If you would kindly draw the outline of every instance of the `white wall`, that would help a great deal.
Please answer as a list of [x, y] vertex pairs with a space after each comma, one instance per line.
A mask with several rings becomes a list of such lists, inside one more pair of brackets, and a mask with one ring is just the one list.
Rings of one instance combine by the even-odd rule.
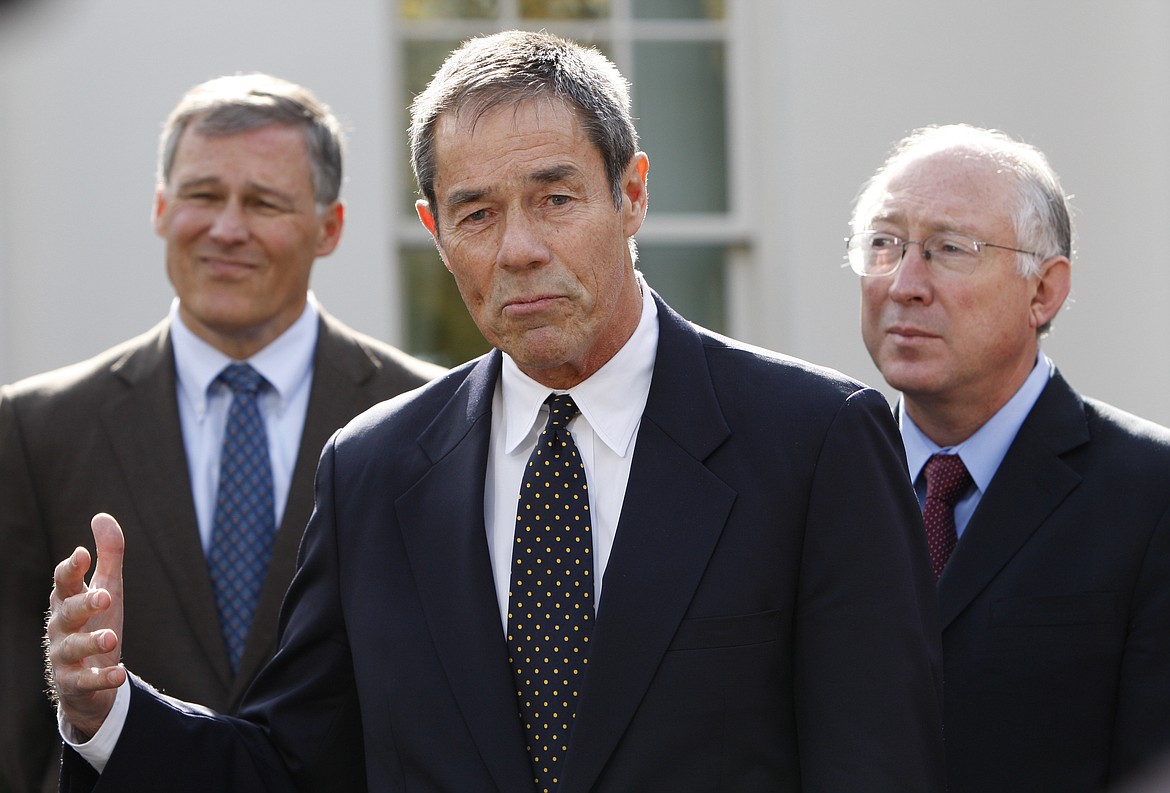
[[[733, 59], [746, 68], [736, 92], [748, 100], [742, 196], [757, 235], [733, 329], [748, 340], [834, 366], [874, 384], [882, 383], [859, 341], [856, 277], [839, 268], [852, 198], [895, 140], [918, 125], [961, 121], [1004, 129], [1045, 149], [1074, 199], [1079, 243], [1074, 269], [1074, 305], [1060, 316], [1046, 349], [1077, 388], [1138, 413], [1170, 424], [1170, 265], [1160, 245], [1170, 212], [1170, 5], [1163, 0], [882, 0], [725, 0], [736, 12], [745, 47]], [[346, 235], [338, 252], [319, 263], [315, 287], [331, 310], [363, 330], [399, 343], [397, 280], [391, 271], [390, 223], [399, 210], [395, 178], [401, 131], [389, 33], [397, 5], [389, 0], [207, 0], [191, 5], [144, 0], [26, 0], [38, 14], [0, 16], [0, 383], [81, 358], [148, 327], [164, 313], [170, 293], [149, 218], [156, 136], [160, 123], [184, 89], [211, 76], [241, 70], [267, 70], [311, 87], [352, 126]]]
[[343, 195], [348, 205], [347, 223], [339, 250], [316, 264], [314, 288], [330, 310], [361, 330], [389, 340], [396, 339], [397, 284], [387, 267], [389, 238], [391, 154], [400, 133], [392, 130], [391, 98], [398, 96], [389, 72], [388, 27], [395, 8], [383, 0], [346, 0], [337, 4], [310, 0], [201, 0], [197, 3], [172, 3], [153, 0], [26, 0], [19, 14], [0, 15], [0, 383], [80, 359], [149, 328], [166, 313], [172, 291], [165, 275], [162, 244], [150, 227], [156, 145], [161, 124], [182, 93], [207, 78], [242, 71], [266, 71], [308, 86], [333, 108], [349, 129], [349, 168]]
[[760, 81], [752, 131], [761, 159], [754, 196], [764, 288], [757, 289], [759, 321], [748, 331], [757, 341], [843, 370], [877, 386], [883, 382], [863, 349], [857, 327], [858, 279], [840, 266], [852, 201], [861, 184], [883, 160], [891, 144], [913, 128], [932, 123], [965, 122], [1002, 129], [1044, 149], [1073, 199], [1078, 239], [1072, 305], [1057, 317], [1054, 333], [1042, 345], [1074, 385], [1086, 393], [1164, 423], [1170, 422], [1170, 250], [1164, 241], [1170, 213], [1170, 5], [1161, 0], [1101, 2], [1083, 0], [884, 1], [796, 0], [749, 26]]

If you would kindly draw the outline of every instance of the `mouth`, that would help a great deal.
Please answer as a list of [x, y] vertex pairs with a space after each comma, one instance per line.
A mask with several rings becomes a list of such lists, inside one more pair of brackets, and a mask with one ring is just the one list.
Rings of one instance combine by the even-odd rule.
[[226, 277], [232, 277], [246, 274], [258, 268], [258, 265], [251, 262], [216, 256], [204, 256], [199, 259], [200, 263], [214, 275]]
[[938, 334], [921, 329], [913, 326], [899, 325], [893, 325], [888, 328], [886, 333], [901, 343], [919, 343], [939, 338]]
[[539, 295], [512, 299], [506, 302], [503, 308], [504, 313], [514, 316], [523, 316], [545, 312], [565, 297], [550, 294], [548, 295]]

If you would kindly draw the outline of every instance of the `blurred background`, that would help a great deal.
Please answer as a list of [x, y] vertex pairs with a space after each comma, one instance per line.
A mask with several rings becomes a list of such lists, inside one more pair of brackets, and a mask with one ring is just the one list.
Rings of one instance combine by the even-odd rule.
[[638, 236], [642, 267], [652, 286], [694, 321], [754, 343], [822, 363], [881, 387], [858, 334], [856, 276], [841, 267], [852, 200], [896, 140], [917, 126], [957, 122], [1000, 128], [1045, 150], [1073, 199], [1077, 237], [1073, 297], [1044, 346], [1076, 388], [1163, 423], [1170, 423], [1170, 244], [1170, 5], [1163, 0], [882, 0], [345, 0], [203, 0], [185, 5], [145, 0], [8, 0], [0, 4], [0, 383], [84, 358], [152, 326], [167, 310], [171, 292], [150, 218], [157, 136], [166, 115], [188, 87], [219, 74], [262, 70], [304, 84], [332, 107], [349, 129], [346, 229], [338, 251], [315, 266], [314, 289], [329, 310], [361, 330], [443, 363], [457, 363], [485, 349], [415, 215], [405, 140], [406, 106], [454, 45], [467, 36], [513, 27], [542, 28], [592, 43], [607, 53], [631, 80], [642, 145], [650, 157], [650, 218]]

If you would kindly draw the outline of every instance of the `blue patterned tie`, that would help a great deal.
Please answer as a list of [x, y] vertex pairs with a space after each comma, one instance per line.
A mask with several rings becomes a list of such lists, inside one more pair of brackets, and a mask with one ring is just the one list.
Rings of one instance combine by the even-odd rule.
[[220, 463], [218, 492], [208, 564], [218, 613], [233, 673], [238, 669], [255, 607], [266, 574], [275, 532], [272, 476], [265, 428], [257, 403], [257, 395], [265, 381], [249, 364], [231, 364], [217, 377], [233, 391], [233, 397], [226, 423]]
[[588, 663], [589, 639], [594, 619], [591, 519], [585, 473], [575, 442], [566, 426], [579, 410], [568, 394], [548, 397], [549, 417], [526, 466], [519, 495], [508, 612], [508, 647], [536, 790], [546, 793], [557, 790], [578, 701]]

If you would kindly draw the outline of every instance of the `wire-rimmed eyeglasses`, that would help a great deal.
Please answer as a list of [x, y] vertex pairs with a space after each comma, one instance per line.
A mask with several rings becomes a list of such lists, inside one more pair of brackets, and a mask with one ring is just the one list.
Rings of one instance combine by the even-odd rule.
[[922, 248], [923, 256], [932, 266], [960, 274], [970, 274], [977, 266], [982, 248], [996, 248], [1034, 256], [1039, 254], [1014, 247], [974, 239], [964, 235], [951, 232], [938, 232], [921, 241], [906, 240], [887, 232], [868, 230], [856, 233], [847, 238], [847, 264], [860, 276], [885, 276], [895, 272], [903, 260], [908, 246], [917, 244]]

